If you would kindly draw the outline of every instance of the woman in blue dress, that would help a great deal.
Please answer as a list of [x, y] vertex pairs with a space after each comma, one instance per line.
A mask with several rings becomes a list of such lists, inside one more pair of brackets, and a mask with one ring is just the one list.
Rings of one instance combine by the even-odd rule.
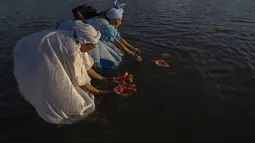
[[[125, 40], [126, 39], [121, 38], [120, 34], [117, 30], [117, 29], [120, 25], [122, 21], [123, 13], [124, 10], [120, 7], [124, 4], [120, 4], [122, 5], [117, 6], [99, 14], [98, 15], [91, 18], [83, 19], [82, 14], [78, 17], [74, 15], [77, 20], [80, 19], [85, 23], [92, 25], [95, 29], [100, 31], [102, 35], [102, 36], [99, 43], [97, 44], [97, 48], [94, 49], [89, 52], [89, 55], [94, 59], [96, 67], [107, 68], [114, 68], [118, 67], [121, 62], [124, 55], [124, 53], [133, 56], [138, 60], [136, 61], [140, 61], [143, 59], [139, 56], [140, 50], [134, 47]], [[73, 26], [75, 25], [75, 21], [69, 20], [71, 21], [66, 21], [59, 24], [58, 29], [68, 30], [72, 30]], [[121, 50], [118, 48], [120, 46]]]

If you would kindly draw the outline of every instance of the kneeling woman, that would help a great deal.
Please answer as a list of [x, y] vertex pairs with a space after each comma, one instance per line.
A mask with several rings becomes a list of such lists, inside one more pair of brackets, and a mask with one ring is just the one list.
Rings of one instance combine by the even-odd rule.
[[47, 30], [29, 35], [21, 39], [16, 45], [13, 52], [14, 64], [14, 74], [18, 84], [19, 90], [26, 101], [30, 103], [35, 109], [41, 118], [50, 123], [55, 124], [70, 124], [86, 118], [95, 110], [94, 95], [106, 94], [108, 92], [104, 90], [99, 90], [90, 84], [91, 79], [90, 77], [102, 80], [105, 78], [98, 74], [91, 68], [94, 62], [92, 58], [86, 53], [90, 50], [95, 48], [94, 47], [98, 42], [101, 34], [88, 24], [80, 23], [74, 27], [76, 37], [73, 32], [57, 30]]

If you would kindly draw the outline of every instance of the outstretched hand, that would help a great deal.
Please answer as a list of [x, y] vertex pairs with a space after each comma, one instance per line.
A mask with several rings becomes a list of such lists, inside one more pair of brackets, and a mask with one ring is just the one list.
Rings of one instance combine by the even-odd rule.
[[105, 78], [102, 79], [102, 80], [104, 83], [108, 84], [108, 80]]
[[114, 81], [113, 82], [113, 77], [106, 77], [102, 79], [103, 82], [109, 85], [112, 85]]
[[109, 81], [113, 81], [113, 77], [105, 77], [104, 79]]
[[113, 91], [109, 90], [100, 90], [98, 94], [101, 95], [108, 95], [113, 93]]
[[140, 62], [142, 61], [142, 57], [141, 56], [137, 56], [136, 59], [139, 63]]
[[137, 48], [133, 48], [134, 52], [138, 54], [141, 53], [141, 50]]

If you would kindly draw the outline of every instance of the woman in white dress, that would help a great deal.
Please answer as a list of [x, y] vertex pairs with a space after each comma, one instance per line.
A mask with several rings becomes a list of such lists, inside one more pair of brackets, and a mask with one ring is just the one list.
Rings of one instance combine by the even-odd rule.
[[70, 124], [86, 118], [95, 110], [94, 95], [99, 95], [109, 93], [105, 90], [99, 90], [90, 84], [91, 77], [101, 80], [105, 80], [105, 78], [98, 74], [91, 68], [94, 63], [93, 59], [86, 53], [90, 50], [94, 49], [99, 40], [101, 34], [88, 24], [80, 23], [74, 27], [75, 32], [60, 30], [47, 30], [29, 35], [21, 39], [16, 45], [13, 51], [14, 65], [14, 74], [18, 84], [19, 90], [26, 101], [32, 105], [41, 118], [50, 123], [55, 124]]

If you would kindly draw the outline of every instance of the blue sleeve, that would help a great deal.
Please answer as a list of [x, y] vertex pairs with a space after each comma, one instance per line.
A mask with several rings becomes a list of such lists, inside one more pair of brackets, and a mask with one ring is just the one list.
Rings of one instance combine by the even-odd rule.
[[102, 35], [101, 37], [104, 41], [109, 42], [115, 42], [121, 39], [120, 33], [111, 25], [109, 24], [104, 24], [106, 25], [102, 25], [100, 31]]

